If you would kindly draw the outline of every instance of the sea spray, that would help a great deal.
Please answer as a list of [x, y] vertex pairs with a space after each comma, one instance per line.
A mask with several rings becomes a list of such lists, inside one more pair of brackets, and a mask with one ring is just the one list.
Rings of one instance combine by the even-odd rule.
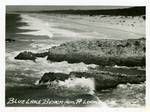
[[66, 88], [71, 89], [75, 91], [83, 92], [91, 94], [94, 94], [95, 86], [95, 84], [94, 79], [90, 78], [86, 78], [82, 77], [83, 78], [70, 78], [67, 80], [64, 81], [60, 81], [57, 83], [61, 86], [68, 87]]
[[[12, 80], [14, 83], [16, 86], [16, 83], [20, 83], [18, 79], [17, 78], [13, 78], [13, 81], [12, 78], [13, 76], [18, 77], [22, 79], [22, 81], [26, 81], [23, 79], [30, 78], [34, 78], [35, 82], [34, 80], [33, 85], [36, 81], [36, 80], [40, 79], [42, 75], [46, 72], [52, 72], [57, 73], [59, 72], [68, 74], [73, 71], [86, 71], [90, 68], [94, 68], [97, 66], [93, 64], [86, 65], [88, 64], [80, 63], [69, 64], [69, 63], [65, 61], [59, 62], [51, 62], [47, 60], [47, 57], [43, 58], [37, 58], [35, 62], [30, 60], [17, 60], [13, 58], [21, 51], [14, 51], [16, 52], [11, 52], [6, 54], [6, 59], [7, 67], [6, 65], [7, 73], [7, 79], [10, 80]], [[31, 80], [30, 84], [32, 82]], [[26, 82], [21, 82], [24, 83]]]

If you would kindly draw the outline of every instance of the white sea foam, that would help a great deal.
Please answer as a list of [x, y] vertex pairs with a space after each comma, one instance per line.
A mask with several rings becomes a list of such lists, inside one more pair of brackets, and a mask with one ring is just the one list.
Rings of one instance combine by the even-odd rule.
[[22, 20], [20, 21], [23, 22], [27, 23], [27, 26], [22, 26], [17, 28], [19, 29], [34, 30], [32, 31], [17, 33], [20, 34], [25, 34], [30, 35], [41, 36], [46, 35], [51, 38], [53, 37], [53, 34], [50, 29], [51, 29], [51, 25], [48, 23], [47, 23], [41, 19], [39, 19], [35, 17], [30, 16], [27, 14], [22, 14], [20, 15]]
[[74, 32], [67, 30], [65, 30], [57, 28], [52, 28], [52, 26], [56, 26], [55, 25], [49, 22], [47, 22], [44, 20], [40, 19], [36, 17], [34, 17], [30, 14], [31, 15], [27, 14], [21, 14], [21, 18], [22, 18], [21, 22], [24, 22], [28, 24], [27, 26], [22, 26], [17, 28], [19, 29], [34, 30], [32, 31], [17, 33], [20, 34], [33, 35], [37, 36], [41, 36], [46, 35], [50, 37], [51, 39], [53, 36], [53, 34], [54, 32], [60, 34], [60, 35], [68, 37], [69, 35], [69, 38], [71, 34], [71, 37], [76, 37], [78, 34]]
[[[59, 62], [51, 62], [46, 59], [48, 57], [42, 58], [38, 58], [37, 57], [36, 62], [34, 62], [30, 60], [17, 60], [13, 58], [18, 55], [20, 51], [15, 51], [17, 52], [7, 53], [6, 56], [6, 62], [7, 64], [6, 68], [7, 70], [11, 70], [14, 71], [19, 70], [23, 72], [29, 70], [33, 71], [34, 72], [36, 73], [34, 74], [29, 74], [29, 77], [30, 76], [35, 77], [39, 77], [39, 78], [46, 72], [53, 72], [57, 73], [59, 72], [68, 74], [73, 71], [84, 71], [88, 70], [89, 66], [90, 68], [94, 68], [97, 66], [93, 64], [91, 64], [87, 65], [89, 64], [79, 63], [69, 64], [69, 63], [65, 61]], [[22, 75], [28, 75], [27, 73]]]
[[19, 34], [32, 35], [39, 36], [43, 36], [45, 35], [51, 38], [52, 38], [54, 33], [58, 34], [56, 35], [61, 35], [61, 36], [66, 38], [69, 37], [69, 38], [73, 37], [77, 38], [79, 37], [83, 37], [83, 35], [85, 35], [86, 38], [91, 37], [91, 35], [90, 37], [87, 33], [87, 35], [83, 34], [82, 35], [79, 33], [68, 30], [63, 29], [56, 27], [58, 28], [54, 27], [56, 28], [52, 27], [56, 25], [51, 22], [40, 19], [37, 17], [32, 16], [34, 15], [28, 14], [22, 14], [20, 15], [22, 19], [21, 22], [24, 22], [28, 24], [25, 26], [18, 27], [18, 29], [30, 30], [34, 30], [33, 31], [23, 32], [17, 33]]
[[[50, 38], [54, 37], [54, 35], [57, 35], [57, 37], [72, 39], [79, 39], [84, 38], [88, 39], [93, 38], [98, 38], [102, 37], [104, 38], [108, 38], [107, 35], [106, 35], [101, 32], [101, 33], [94, 31], [90, 32], [85, 30], [86, 31], [80, 32], [72, 31], [71, 29], [69, 30], [70, 29], [65, 29], [61, 28], [61, 26], [68, 27], [66, 23], [66, 20], [64, 23], [59, 21], [58, 21], [54, 23], [53, 23], [49, 20], [45, 20], [41, 18], [39, 18], [33, 14], [34, 15], [30, 14], [21, 14], [21, 18], [22, 18], [21, 22], [24, 22], [28, 24], [29, 25], [18, 27], [19, 29], [32, 30], [34, 31], [23, 32], [17, 33], [20, 34], [30, 35], [41, 36], [45, 36], [45, 35], [49, 37]], [[73, 26], [76, 24], [70, 23], [69, 28], [72, 25]], [[46, 16], [48, 18], [50, 17], [45, 15], [43, 16]], [[55, 18], [51, 18], [49, 19], [53, 19]], [[62, 20], [64, 21], [63, 18]]]
[[40, 52], [44, 52], [48, 50], [50, 48], [54, 47], [55, 46], [59, 46], [59, 44], [51, 43], [50, 44], [48, 43], [36, 42], [31, 43], [30, 46], [35, 50], [32, 50], [32, 51], [40, 53]]
[[111, 107], [139, 107], [144, 106], [144, 102], [145, 102], [143, 98], [145, 97], [145, 83], [137, 84], [131, 84], [127, 83], [129, 84], [120, 84], [109, 93], [107, 94], [113, 94], [113, 97], [112, 97], [108, 95], [108, 97], [104, 102]]
[[83, 62], [79, 63], [70, 64], [66, 61], [58, 62], [51, 62], [46, 60], [47, 57], [43, 58], [38, 58], [36, 61], [36, 65], [40, 65], [43, 69], [42, 72], [46, 73], [44, 72], [50, 72], [61, 73], [59, 72], [69, 74], [70, 72], [75, 71], [87, 71], [88, 69], [88, 67], [96, 67], [96, 65], [92, 64], [86, 65], [88, 64], [81, 63]]
[[93, 95], [93, 97], [94, 99], [88, 102], [87, 101], [88, 106], [93, 107], [108, 107], [106, 103], [101, 101], [96, 95], [95, 92], [95, 83], [93, 78], [83, 78], [85, 77], [80, 78], [72, 77], [74, 78], [70, 78], [64, 81], [59, 81], [57, 82], [55, 81], [49, 85], [49, 82], [48, 85], [49, 89], [53, 88], [57, 89], [61, 89], [58, 87], [62, 87], [60, 88], [64, 90], [62, 91], [68, 91], [70, 92], [68, 93], [64, 94], [66, 95], [67, 94], [71, 94], [70, 93], [71, 92], [78, 94], [78, 93], [81, 94], [88, 94]]
[[[17, 72], [13, 75], [17, 75], [28, 77], [34, 77], [40, 79], [43, 75], [44, 73], [49, 72], [53, 72], [57, 73], [59, 72], [68, 74], [73, 71], [84, 71], [88, 70], [88, 67], [92, 67], [93, 68], [97, 66], [93, 64], [91, 64], [87, 65], [83, 63], [81, 63], [69, 64], [69, 63], [65, 61], [61, 62], [51, 62], [46, 60], [47, 57], [43, 58], [38, 58], [37, 57], [36, 62], [34, 62], [30, 60], [17, 60], [13, 58], [20, 52], [14, 52], [10, 53], [7, 53], [6, 57], [6, 61], [7, 65], [6, 67], [7, 71], [20, 71], [22, 72], [18, 74]], [[80, 91], [84, 93], [94, 94], [95, 84], [94, 85], [94, 80], [89, 78], [70, 78], [64, 81], [59, 81], [58, 85], [66, 88], [70, 90]], [[14, 87], [17, 85], [16, 82], [16, 80], [19, 84], [22, 79], [13, 77], [15, 78], [11, 78], [15, 81], [14, 82], [10, 84], [8, 82], [7, 86], [11, 86]], [[38, 80], [35, 84], [36, 85], [38, 84]], [[27, 71], [30, 71], [30, 73], [25, 72]], [[20, 85], [23, 86], [24, 84]], [[9, 77], [8, 75], [7, 77]], [[11, 75], [10, 77], [12, 77]]]
[[68, 88], [74, 89], [77, 90], [75, 89], [80, 89], [85, 91], [89, 93], [90, 94], [94, 94], [95, 86], [94, 79], [89, 78], [85, 78], [83, 77], [81, 78], [71, 78], [73, 79], [69, 78], [70, 79], [64, 81], [60, 81], [57, 83], [61, 86], [64, 86]]
[[[7, 71], [17, 71], [21, 71], [21, 73], [17, 74], [17, 72], [16, 73], [16, 75], [18, 75], [29, 77], [34, 77], [40, 79], [43, 75], [43, 74], [47, 72], [64, 73], [68, 74], [73, 71], [87, 71], [89, 67], [93, 67], [92, 68], [96, 67], [96, 65], [92, 64], [87, 65], [83, 63], [79, 63], [69, 64], [69, 63], [65, 61], [61, 62], [51, 62], [45, 59], [48, 57], [42, 58], [38, 58], [37, 57], [36, 62], [34, 62], [30, 60], [15, 60], [14, 57], [19, 53], [17, 52], [13, 52], [11, 53], [7, 53], [6, 60], [7, 65], [6, 67]], [[70, 78], [64, 81], [60, 81], [59, 80], [58, 85], [66, 88], [70, 90], [73, 90], [77, 92], [77, 91], [81, 91], [83, 93], [94, 94], [95, 84], [93, 79], [89, 78], [84, 78], [85, 77], [81, 78]], [[16, 80], [20, 81], [21, 79], [12, 78], [15, 80], [14, 83], [15, 84], [6, 84], [9, 86], [16, 86]], [[25, 72], [29, 70], [33, 72], [27, 73]], [[36, 85], [38, 84], [38, 80], [35, 84]]]

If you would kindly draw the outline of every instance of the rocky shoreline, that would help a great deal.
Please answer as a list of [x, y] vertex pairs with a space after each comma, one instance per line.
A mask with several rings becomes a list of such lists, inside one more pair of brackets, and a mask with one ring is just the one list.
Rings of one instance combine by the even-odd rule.
[[119, 84], [128, 84], [126, 83], [135, 84], [139, 84], [146, 81], [146, 79], [145, 74], [139, 73], [141, 74], [127, 74], [115, 73], [108, 71], [88, 70], [90, 71], [82, 72], [71, 72], [70, 74], [58, 73], [51, 73], [53, 72], [46, 73], [42, 76], [39, 82], [39, 84], [43, 84], [48, 82], [59, 81], [64, 81], [68, 79], [73, 77], [73, 78], [77, 77], [75, 78], [83, 78], [81, 77], [88, 78], [93, 78], [95, 82], [95, 89], [99, 91], [99, 90], [113, 88], [117, 86]]
[[47, 55], [47, 60], [59, 62], [62, 61], [67, 61], [70, 63], [76, 63], [83, 62], [87, 64], [96, 64], [100, 66], [102, 68], [98, 70], [91, 70], [84, 72], [71, 72], [70, 74], [58, 73], [51, 73], [53, 72], [46, 73], [42, 76], [39, 82], [39, 84], [44, 83], [56, 81], [64, 81], [68, 79], [73, 77], [82, 78], [82, 77], [89, 78], [94, 78], [95, 82], [95, 86], [96, 90], [100, 90], [104, 89], [113, 88], [117, 86], [119, 84], [124, 84], [129, 83], [134, 84], [138, 84], [142, 82], [145, 82], [146, 78], [145, 77], [145, 71], [139, 71], [139, 73], [134, 73], [134, 70], [128, 73], [123, 73], [119, 71], [117, 72], [101, 69], [107, 67], [105, 66], [112, 66], [116, 65], [118, 66], [137, 67], [135, 66], [145, 67], [145, 40], [146, 39], [142, 38], [140, 39], [116, 40], [109, 40], [105, 39], [101, 40], [86, 40], [82, 41], [70, 42], [62, 44], [59, 46], [50, 48], [47, 52], [39, 53], [34, 53], [26, 51], [22, 52], [15, 57], [15, 59], [24, 60], [31, 60], [36, 62], [36, 58], [41, 57], [46, 57]]
[[26, 51], [22, 52], [15, 57], [15, 59], [24, 60], [31, 60], [36, 61], [36, 58], [48, 56], [47, 59], [48, 60], [56, 62], [67, 61], [70, 63], [78, 63], [83, 62], [86, 64], [96, 64], [102, 66], [112, 66], [116, 65], [121, 66], [126, 66], [130, 67], [137, 66], [145, 66], [145, 50], [146, 52], [145, 43], [145, 38], [140, 38], [142, 39], [138, 39], [118, 40], [112, 40], [108, 39], [96, 40], [83, 40], [74, 42], [70, 42], [62, 44], [59, 46], [50, 48], [48, 52], [38, 53], [34, 53]]

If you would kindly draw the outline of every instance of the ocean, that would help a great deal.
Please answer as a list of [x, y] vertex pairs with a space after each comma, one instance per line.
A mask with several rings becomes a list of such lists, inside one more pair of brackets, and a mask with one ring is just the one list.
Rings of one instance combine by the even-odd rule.
[[[15, 41], [6, 41], [6, 106], [87, 106], [91, 106], [124, 107], [140, 107], [145, 105], [145, 83], [137, 84], [121, 84], [114, 88], [109, 89], [100, 91], [95, 91], [95, 84], [93, 79], [89, 78], [74, 78], [73, 80], [69, 79], [65, 81], [54, 82], [53, 86], [49, 86], [49, 88], [43, 86], [39, 86], [38, 83], [43, 74], [47, 72], [64, 73], [68, 74], [73, 71], [86, 71], [90, 68], [95, 68], [99, 65], [91, 64], [77, 63], [71, 64], [65, 61], [59, 62], [52, 62], [45, 59], [48, 57], [42, 58], [37, 58], [36, 62], [28, 60], [17, 60], [13, 58], [23, 51], [31, 51], [36, 53], [46, 51], [50, 48], [54, 46], [58, 46], [63, 43], [71, 41], [81, 40], [86, 39], [117, 39], [138, 38], [142, 36], [136, 33], [119, 30], [114, 29], [93, 24], [81, 16], [77, 15], [68, 15], [33, 13], [17, 13], [15, 14], [6, 14], [6, 39], [10, 39]], [[145, 70], [142, 71], [145, 73]], [[83, 102], [86, 101], [86, 103]]]

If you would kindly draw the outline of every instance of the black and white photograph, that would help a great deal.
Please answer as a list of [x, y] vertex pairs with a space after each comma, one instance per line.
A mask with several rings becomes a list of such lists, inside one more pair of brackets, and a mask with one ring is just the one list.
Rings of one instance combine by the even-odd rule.
[[114, 108], [118, 107], [129, 108], [138, 108], [145, 107], [146, 99], [146, 6], [103, 6], [99, 5], [95, 6], [89, 5], [86, 6], [76, 5], [6, 5], [5, 22], [5, 49], [5, 98], [5, 106], [8, 107], [107, 107]]

